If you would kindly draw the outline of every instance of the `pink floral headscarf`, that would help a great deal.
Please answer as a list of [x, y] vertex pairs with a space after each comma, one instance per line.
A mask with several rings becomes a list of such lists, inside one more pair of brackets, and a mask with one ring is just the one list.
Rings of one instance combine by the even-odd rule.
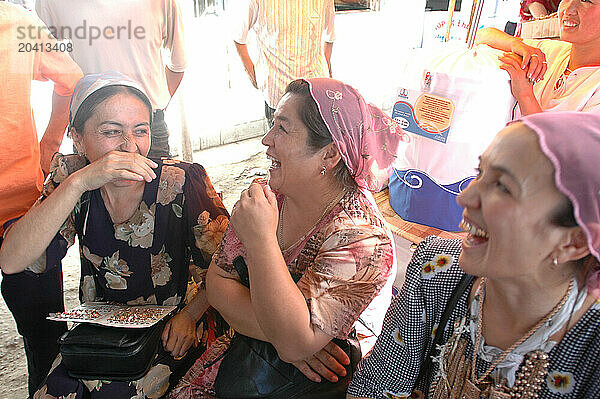
[[391, 171], [391, 167], [396, 158], [400, 141], [410, 141], [409, 136], [403, 132], [399, 125], [374, 105], [367, 104], [361, 95], [352, 87], [339, 81], [328, 78], [305, 79], [309, 84], [311, 94], [317, 105], [320, 113], [340, 152], [344, 162], [358, 186], [362, 188], [373, 192], [381, 190], [387, 183]]
[[[573, 205], [575, 218], [578, 224], [585, 232], [590, 252], [600, 263], [600, 165], [598, 161], [600, 152], [600, 115], [578, 112], [555, 112], [551, 113], [539, 113], [524, 117], [521, 121], [537, 134], [542, 151], [551, 161], [555, 169], [555, 181], [559, 190], [569, 198]], [[588, 281], [588, 291], [600, 299], [600, 270], [596, 270], [590, 277]]]

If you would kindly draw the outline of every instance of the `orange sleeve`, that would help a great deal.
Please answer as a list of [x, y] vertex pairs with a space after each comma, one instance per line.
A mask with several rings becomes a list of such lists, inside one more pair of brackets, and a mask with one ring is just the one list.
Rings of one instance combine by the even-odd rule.
[[35, 54], [33, 80], [44, 81], [50, 80], [54, 82], [54, 92], [61, 96], [70, 96], [72, 93], [76, 84], [81, 78], [83, 74], [80, 68], [70, 56], [67, 51], [59, 51], [66, 50], [65, 46], [54, 47], [58, 42], [52, 35], [41, 20], [31, 13], [30, 18], [30, 24], [36, 26], [41, 26], [42, 30], [38, 38], [39, 42], [43, 42], [45, 46], [49, 46], [50, 51], [40, 51]]

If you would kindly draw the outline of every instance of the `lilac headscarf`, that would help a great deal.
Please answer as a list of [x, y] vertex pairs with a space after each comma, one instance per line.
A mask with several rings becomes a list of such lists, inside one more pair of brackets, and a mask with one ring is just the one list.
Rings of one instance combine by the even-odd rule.
[[[551, 161], [555, 169], [555, 181], [559, 190], [569, 198], [573, 205], [575, 218], [578, 224], [585, 232], [590, 252], [600, 263], [600, 164], [598, 160], [600, 152], [600, 115], [578, 112], [555, 112], [551, 113], [539, 113], [524, 117], [521, 121], [530, 128], [538, 135], [540, 146], [543, 152]], [[588, 281], [588, 289], [595, 297], [600, 298], [600, 270], [596, 270], [590, 277]]]
[[333, 138], [344, 162], [358, 186], [362, 188], [373, 192], [381, 190], [387, 183], [391, 171], [391, 167], [396, 158], [399, 145], [401, 141], [410, 141], [409, 136], [389, 117], [378, 108], [365, 102], [362, 96], [352, 87], [339, 81], [328, 78], [305, 79], [309, 84], [311, 95], [317, 104], [319, 111]]
[[145, 91], [139, 83], [124, 75], [118, 72], [112, 71], [95, 74], [88, 74], [82, 77], [75, 86], [70, 102], [69, 117], [69, 130], [70, 130], [78, 110], [84, 101], [93, 93], [105, 87], [112, 86], [125, 86], [134, 88], [143, 94], [149, 105], [151, 103]]

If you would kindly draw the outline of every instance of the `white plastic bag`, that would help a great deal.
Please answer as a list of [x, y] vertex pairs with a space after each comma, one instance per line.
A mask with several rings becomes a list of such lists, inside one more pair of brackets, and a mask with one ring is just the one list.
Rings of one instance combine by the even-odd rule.
[[[417, 50], [398, 77], [398, 95], [391, 115], [410, 133], [412, 139], [395, 164], [395, 173], [390, 180], [390, 202], [395, 211], [405, 220], [450, 231], [456, 231], [461, 218], [462, 209], [455, 203], [457, 194], [464, 189], [473, 176], [480, 155], [490, 143], [497, 132], [511, 120], [516, 101], [511, 93], [508, 73], [498, 68], [500, 64], [498, 57], [503, 53], [484, 45], [469, 49], [462, 45], [449, 45], [443, 48], [436, 48], [434, 54], [426, 50]], [[419, 95], [436, 96], [442, 105], [443, 98], [454, 107], [446, 139], [442, 137], [444, 132], [436, 132], [435, 121], [447, 118], [429, 115], [420, 108], [415, 99]], [[429, 116], [430, 123], [418, 118]], [[434, 131], [432, 135], [422, 130]], [[412, 133], [420, 130], [423, 135]]]

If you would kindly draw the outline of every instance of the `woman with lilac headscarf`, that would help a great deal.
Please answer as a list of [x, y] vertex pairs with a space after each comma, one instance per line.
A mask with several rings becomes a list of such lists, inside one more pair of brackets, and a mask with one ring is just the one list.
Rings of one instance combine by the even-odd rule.
[[[231, 222], [220, 248], [213, 258], [207, 276], [208, 300], [237, 332], [232, 342], [219, 341], [200, 358], [175, 390], [176, 397], [260, 397], [323, 397], [325, 390], [330, 397], [344, 397], [349, 378], [360, 355], [351, 351], [344, 352], [336, 344], [341, 345], [354, 335], [354, 325], [361, 314], [384, 287], [390, 290], [395, 276], [391, 233], [375, 204], [371, 191], [380, 189], [386, 182], [399, 144], [406, 137], [400, 128], [380, 110], [366, 102], [355, 89], [334, 79], [295, 80], [290, 83], [275, 112], [273, 127], [263, 139], [267, 155], [272, 162], [268, 184], [253, 183], [243, 194], [233, 209]], [[272, 356], [266, 361], [280, 365], [258, 376], [258, 362], [247, 366], [246, 356], [238, 356], [241, 341], [260, 346]], [[348, 366], [332, 365], [331, 358], [336, 358]], [[380, 305], [384, 310], [389, 304], [390, 297]], [[329, 381], [321, 383], [319, 374]]]
[[147, 159], [151, 137], [152, 108], [148, 97], [138, 83], [117, 72], [85, 75], [76, 85], [70, 105], [69, 126], [78, 154], [54, 156], [41, 198], [23, 217], [8, 227], [0, 251], [0, 265], [4, 273], [25, 272], [34, 276], [52, 272], [77, 237], [81, 256], [80, 301], [85, 302], [107, 301], [131, 305], [153, 304], [177, 306], [177, 312], [165, 322], [156, 355], [146, 374], [129, 381], [85, 380], [72, 377], [59, 354], [48, 375], [32, 398], [39, 399], [62, 398], [76, 399], [87, 398], [159, 398], [174, 386], [205, 348], [229, 327], [208, 304], [204, 288], [206, 270], [228, 223], [228, 214], [202, 166], [173, 160]]
[[[419, 245], [408, 267], [405, 285], [390, 307], [383, 330], [371, 354], [361, 362], [349, 388], [349, 398], [398, 398], [402, 397], [457, 398], [600, 398], [600, 215], [600, 170], [597, 159], [600, 152], [600, 116], [585, 113], [557, 112], [530, 115], [502, 130], [481, 157], [477, 177], [457, 199], [464, 208], [462, 227], [467, 234], [463, 240], [446, 240], [431, 236]], [[444, 310], [453, 297], [458, 301], [449, 308], [447, 327], [440, 327]], [[434, 337], [442, 338], [438, 345], [433, 345]], [[453, 290], [464, 282], [463, 291]]]

